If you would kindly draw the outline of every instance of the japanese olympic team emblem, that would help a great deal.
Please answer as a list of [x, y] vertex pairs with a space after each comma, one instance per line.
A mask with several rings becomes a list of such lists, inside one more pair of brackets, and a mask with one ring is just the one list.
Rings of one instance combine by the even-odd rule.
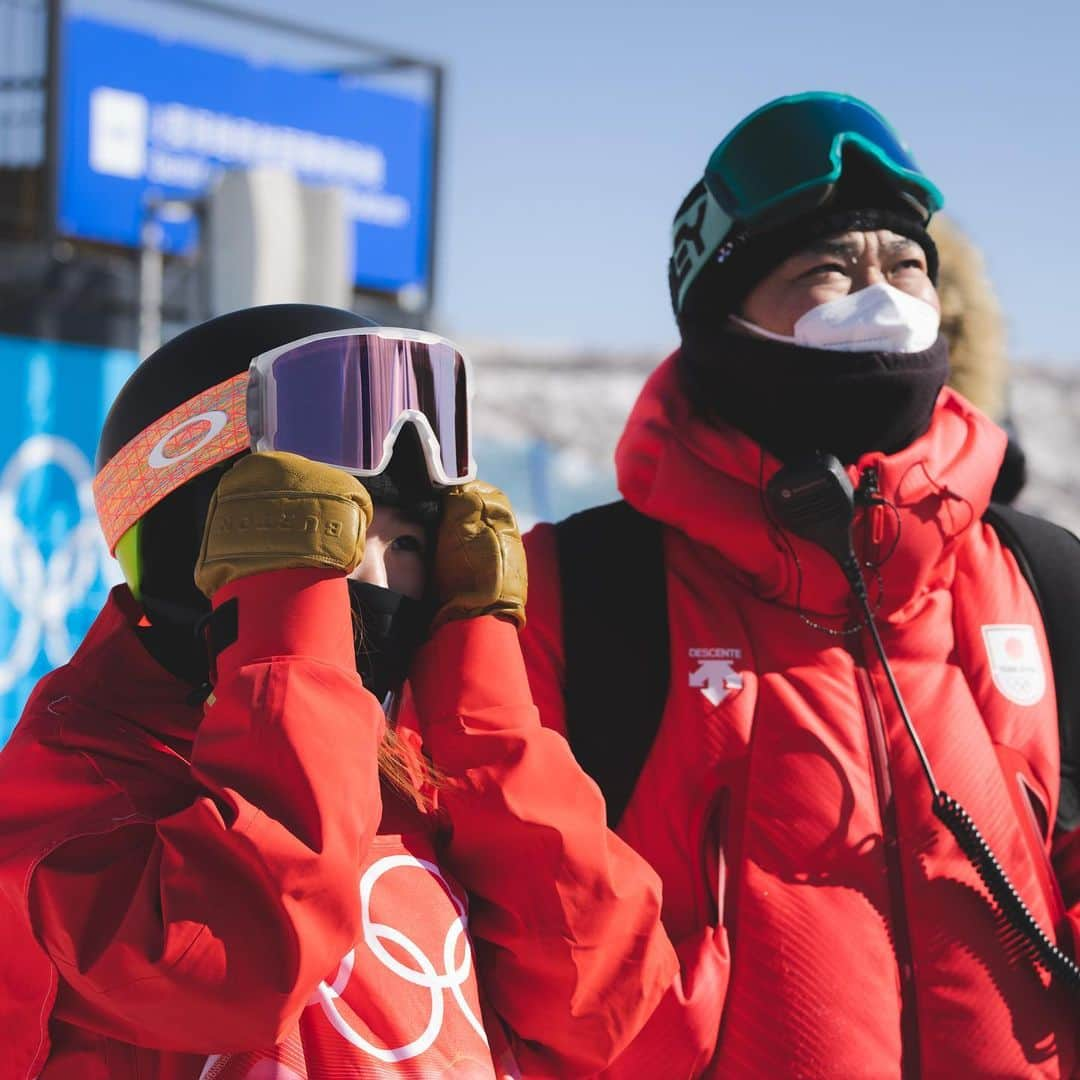
[[[5, 654], [0, 659], [0, 694], [7, 692], [32, 669], [43, 651], [51, 667], [68, 662], [76, 644], [67, 622], [72, 612], [86, 604], [100, 574], [108, 587], [121, 579], [109, 555], [94, 512], [92, 493], [92, 466], [78, 446], [63, 437], [41, 434], [27, 438], [0, 471], [0, 605], [8, 604], [15, 612], [14, 629]], [[74, 488], [80, 520], [46, 553], [18, 513], [18, 500], [27, 485], [37, 482], [46, 466], [61, 469]]]
[[1022, 706], [1035, 706], [1043, 697], [1046, 690], [1046, 675], [1034, 628], [1026, 624], [1012, 625], [983, 625], [982, 633], [994, 685], [1009, 701]]

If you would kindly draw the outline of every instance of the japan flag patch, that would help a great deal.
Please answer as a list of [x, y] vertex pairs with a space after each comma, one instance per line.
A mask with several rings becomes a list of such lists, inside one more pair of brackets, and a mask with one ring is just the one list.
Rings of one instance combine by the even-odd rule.
[[983, 625], [982, 632], [994, 685], [1009, 701], [1022, 706], [1033, 706], [1043, 699], [1046, 689], [1046, 675], [1034, 628], [1026, 624], [1011, 625]]

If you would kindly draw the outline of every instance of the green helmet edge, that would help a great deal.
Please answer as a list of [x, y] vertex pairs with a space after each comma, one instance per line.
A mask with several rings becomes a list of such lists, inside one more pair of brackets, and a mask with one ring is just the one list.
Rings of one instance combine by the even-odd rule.
[[117, 542], [114, 554], [129, 589], [137, 602], [141, 602], [141, 577], [140, 536], [142, 523], [141, 518], [126, 530]]

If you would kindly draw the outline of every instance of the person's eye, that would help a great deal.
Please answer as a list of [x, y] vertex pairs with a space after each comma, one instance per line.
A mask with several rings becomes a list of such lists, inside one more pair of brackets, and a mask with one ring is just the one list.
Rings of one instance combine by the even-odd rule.
[[400, 554], [414, 554], [423, 555], [425, 548], [424, 543], [421, 538], [411, 534], [404, 534], [394, 539], [391, 546], [394, 551]]
[[844, 264], [838, 261], [831, 260], [815, 264], [803, 272], [800, 276], [804, 278], [817, 277], [823, 277], [832, 274], [842, 274], [846, 273], [846, 268]]
[[917, 257], [908, 258], [900, 260], [894, 267], [894, 272], [912, 270], [922, 272], [926, 272], [926, 267], [924, 261]]

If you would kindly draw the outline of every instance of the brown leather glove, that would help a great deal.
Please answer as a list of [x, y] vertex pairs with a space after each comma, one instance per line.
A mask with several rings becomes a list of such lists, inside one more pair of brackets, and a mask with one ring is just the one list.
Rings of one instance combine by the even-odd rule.
[[440, 606], [433, 622], [433, 627], [447, 621], [491, 613], [509, 617], [520, 627], [524, 625], [527, 582], [525, 553], [512, 509], [506, 496], [496, 488], [478, 480], [450, 491], [444, 496], [442, 517], [435, 546], [434, 577], [435, 590]]
[[225, 473], [211, 500], [195, 572], [195, 585], [209, 597], [230, 581], [267, 570], [302, 567], [331, 568], [348, 575], [363, 559], [366, 530], [374, 513], [370, 497], [358, 480], [344, 471], [286, 452], [259, 452], [243, 457]]

